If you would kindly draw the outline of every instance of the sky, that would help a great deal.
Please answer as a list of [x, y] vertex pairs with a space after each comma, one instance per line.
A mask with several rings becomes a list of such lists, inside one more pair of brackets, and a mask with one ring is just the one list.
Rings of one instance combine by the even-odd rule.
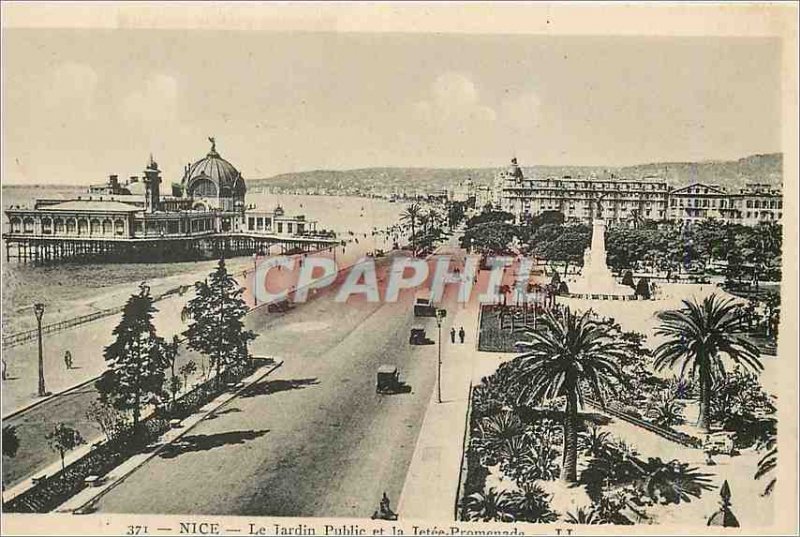
[[522, 164], [619, 166], [651, 162], [737, 159], [756, 153], [781, 152], [781, 41], [767, 38], [533, 36], [516, 35], [292, 33], [212, 30], [4, 29], [3, 34], [2, 183], [84, 184], [102, 182], [110, 174], [141, 175], [151, 152], [168, 180], [179, 181], [185, 165], [206, 155], [213, 135], [219, 152], [249, 179], [296, 171], [393, 166], [434, 167], [501, 167], [514, 155]]

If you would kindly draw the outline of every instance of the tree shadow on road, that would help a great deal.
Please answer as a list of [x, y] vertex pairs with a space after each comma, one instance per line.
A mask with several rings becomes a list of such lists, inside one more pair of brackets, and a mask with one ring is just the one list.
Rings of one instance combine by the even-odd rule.
[[237, 407], [229, 408], [211, 413], [205, 419], [206, 421], [216, 419], [217, 417], [232, 413], [239, 413], [243, 411]]
[[266, 434], [270, 430], [261, 430], [255, 431], [251, 430], [249, 431], [235, 431], [206, 435], [188, 435], [181, 438], [163, 449], [159, 455], [162, 458], [175, 458], [184, 453], [206, 451], [219, 447], [223, 447], [228, 445], [243, 444], [247, 441], [254, 440]]
[[272, 394], [285, 391], [300, 389], [319, 384], [318, 378], [306, 378], [304, 379], [278, 380], [267, 381], [256, 383], [245, 390], [239, 397], [253, 397]]

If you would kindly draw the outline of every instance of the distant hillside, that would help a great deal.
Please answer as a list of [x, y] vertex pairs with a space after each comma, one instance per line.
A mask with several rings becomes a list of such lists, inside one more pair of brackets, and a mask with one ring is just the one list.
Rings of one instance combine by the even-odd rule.
[[[248, 186], [255, 190], [267, 188], [283, 191], [306, 191], [311, 190], [329, 192], [390, 192], [394, 190], [431, 190], [449, 187], [469, 177], [479, 184], [489, 184], [503, 165], [490, 168], [371, 168], [340, 171], [322, 170], [282, 174], [268, 178], [248, 180]], [[674, 187], [696, 181], [712, 183], [734, 190], [749, 182], [758, 182], [778, 185], [782, 184], [782, 153], [751, 156], [734, 161], [716, 161], [673, 163], [654, 163], [625, 167], [577, 166], [543, 166], [523, 167], [525, 174], [537, 176], [588, 176], [594, 174], [599, 177], [610, 177], [611, 173], [618, 177], [633, 179], [649, 176], [663, 177]]]

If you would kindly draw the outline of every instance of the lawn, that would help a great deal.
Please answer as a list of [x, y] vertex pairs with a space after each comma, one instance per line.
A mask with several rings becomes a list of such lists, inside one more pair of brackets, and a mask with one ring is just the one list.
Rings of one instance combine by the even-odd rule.
[[479, 341], [478, 345], [479, 351], [488, 352], [494, 352], [513, 353], [518, 352], [514, 346], [515, 342], [529, 340], [525, 333], [532, 331], [533, 314], [529, 312], [527, 329], [523, 324], [520, 312], [515, 323], [514, 331], [511, 327], [511, 319], [508, 315], [503, 322], [504, 329], [500, 329], [500, 309], [493, 305], [484, 305], [481, 312]]

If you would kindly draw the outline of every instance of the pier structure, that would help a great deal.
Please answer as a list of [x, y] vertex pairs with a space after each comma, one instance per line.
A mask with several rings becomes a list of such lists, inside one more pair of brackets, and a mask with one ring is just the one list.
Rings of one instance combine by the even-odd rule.
[[280, 206], [272, 211], [260, 210], [245, 205], [246, 185], [240, 172], [217, 153], [215, 140], [211, 138], [212, 147], [206, 157], [186, 166], [181, 183], [173, 183], [170, 195], [161, 195], [161, 172], [151, 154], [141, 182], [135, 175], [125, 184], [120, 183], [117, 175], [111, 175], [106, 185], [92, 185], [88, 196], [79, 196], [75, 199], [38, 199], [32, 208], [13, 206], [6, 210], [7, 230], [3, 235], [7, 261], [12, 259], [40, 264], [69, 259], [88, 259], [111, 262], [132, 261], [167, 261], [268, 253], [276, 244], [283, 253], [311, 251], [332, 246], [338, 242], [332, 236], [316, 234], [316, 221], [306, 219], [304, 215], [288, 216]]

